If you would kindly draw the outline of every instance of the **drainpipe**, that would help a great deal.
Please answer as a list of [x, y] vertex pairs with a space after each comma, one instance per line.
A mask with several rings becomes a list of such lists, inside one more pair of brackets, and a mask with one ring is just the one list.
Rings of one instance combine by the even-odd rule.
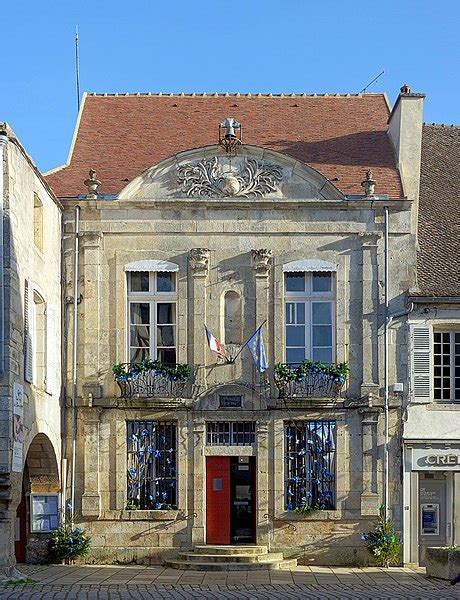
[[8, 142], [8, 138], [5, 132], [1, 130], [0, 135], [0, 373], [3, 373], [4, 369], [4, 285], [4, 234], [3, 230], [4, 202], [4, 156]]
[[73, 526], [75, 513], [75, 488], [76, 466], [76, 449], [77, 427], [77, 413], [76, 409], [77, 387], [78, 328], [78, 307], [79, 289], [78, 285], [79, 255], [79, 231], [80, 207], [76, 205], [75, 210], [74, 232], [75, 230], [74, 247], [74, 278], [73, 285], [74, 289], [73, 302], [73, 314], [74, 318], [73, 325], [73, 343], [72, 366], [72, 400], [71, 404], [72, 408], [72, 456], [71, 489], [71, 523]]
[[384, 206], [384, 254], [385, 258], [384, 265], [385, 293], [384, 352], [384, 504], [385, 518], [387, 519], [389, 515], [389, 456], [388, 452], [389, 438], [389, 213], [388, 206]]

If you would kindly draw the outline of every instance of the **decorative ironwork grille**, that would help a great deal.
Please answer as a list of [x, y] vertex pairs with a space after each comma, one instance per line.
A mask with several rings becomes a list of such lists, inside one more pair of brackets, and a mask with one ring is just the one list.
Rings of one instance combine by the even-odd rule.
[[234, 446], [251, 446], [255, 444], [256, 439], [256, 426], [255, 422], [207, 422], [207, 445]]
[[147, 510], [177, 508], [177, 427], [175, 422], [139, 421], [127, 421], [127, 506]]
[[285, 506], [286, 510], [299, 509], [335, 509], [335, 437], [336, 423], [332, 421], [294, 421], [285, 423]]

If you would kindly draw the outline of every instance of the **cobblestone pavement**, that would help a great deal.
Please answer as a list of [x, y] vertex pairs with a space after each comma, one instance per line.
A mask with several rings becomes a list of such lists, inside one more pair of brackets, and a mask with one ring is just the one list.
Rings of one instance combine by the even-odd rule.
[[19, 569], [31, 579], [25, 584], [0, 584], [0, 599], [86, 599], [90, 600], [129, 599], [191, 599], [286, 600], [302, 598], [321, 599], [370, 599], [374, 600], [403, 599], [443, 600], [460, 599], [460, 584], [452, 587], [447, 581], [426, 579], [423, 569], [393, 568], [387, 570], [379, 568], [298, 567], [294, 570], [251, 572], [243, 571], [227, 572], [182, 571], [156, 566], [39, 566], [21, 565]]

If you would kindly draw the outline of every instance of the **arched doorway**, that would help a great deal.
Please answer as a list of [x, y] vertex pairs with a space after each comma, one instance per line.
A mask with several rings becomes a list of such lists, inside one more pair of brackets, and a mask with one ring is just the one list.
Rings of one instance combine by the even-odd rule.
[[[56, 524], [54, 507], [59, 508], [57, 496], [60, 490], [59, 470], [55, 452], [50, 440], [44, 433], [39, 433], [34, 438], [29, 447], [24, 467], [21, 500], [16, 511], [16, 530], [15, 553], [17, 562], [39, 562], [46, 551], [47, 535], [43, 535], [55, 528]], [[41, 513], [36, 510], [31, 516], [31, 496], [36, 500], [35, 507], [43, 505], [43, 509]]]

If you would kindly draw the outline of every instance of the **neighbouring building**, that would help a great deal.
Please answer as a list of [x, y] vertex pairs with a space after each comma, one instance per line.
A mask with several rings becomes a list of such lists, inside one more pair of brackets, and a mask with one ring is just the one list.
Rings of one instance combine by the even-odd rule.
[[18, 561], [33, 560], [36, 555], [42, 555], [45, 537], [42, 532], [48, 532], [57, 526], [61, 509], [59, 493], [61, 489], [61, 410], [60, 401], [61, 379], [61, 205], [10, 128], [2, 122], [0, 128], [0, 577], [14, 575], [14, 556]]
[[404, 562], [423, 564], [426, 546], [447, 546], [460, 544], [460, 223], [459, 210], [460, 194], [459, 173], [460, 151], [460, 127], [423, 125], [420, 203], [418, 214], [418, 244], [417, 285], [411, 292], [411, 309], [409, 318], [411, 342], [411, 389], [404, 422]]
[[[257, 542], [299, 557], [303, 563], [364, 564], [370, 560], [360, 534], [373, 526], [386, 493], [397, 528], [402, 529], [402, 438], [404, 410], [409, 401], [408, 378], [407, 291], [415, 286], [416, 240], [423, 96], [404, 87], [392, 111], [382, 94], [334, 95], [84, 95], [68, 163], [45, 176], [64, 208], [64, 299], [78, 296], [75, 519], [93, 534], [92, 561], [159, 562], [195, 545]], [[388, 365], [388, 470], [385, 466], [385, 284], [392, 320]], [[72, 396], [72, 309], [66, 303], [66, 404]], [[261, 326], [268, 369], [260, 352], [259, 369], [244, 343]], [[223, 358], [209, 350], [204, 325], [222, 345]], [[385, 213], [389, 214], [388, 282], [385, 277]], [[68, 458], [74, 432], [68, 412], [65, 443]], [[74, 289], [75, 231], [78, 235], [78, 290]]]

